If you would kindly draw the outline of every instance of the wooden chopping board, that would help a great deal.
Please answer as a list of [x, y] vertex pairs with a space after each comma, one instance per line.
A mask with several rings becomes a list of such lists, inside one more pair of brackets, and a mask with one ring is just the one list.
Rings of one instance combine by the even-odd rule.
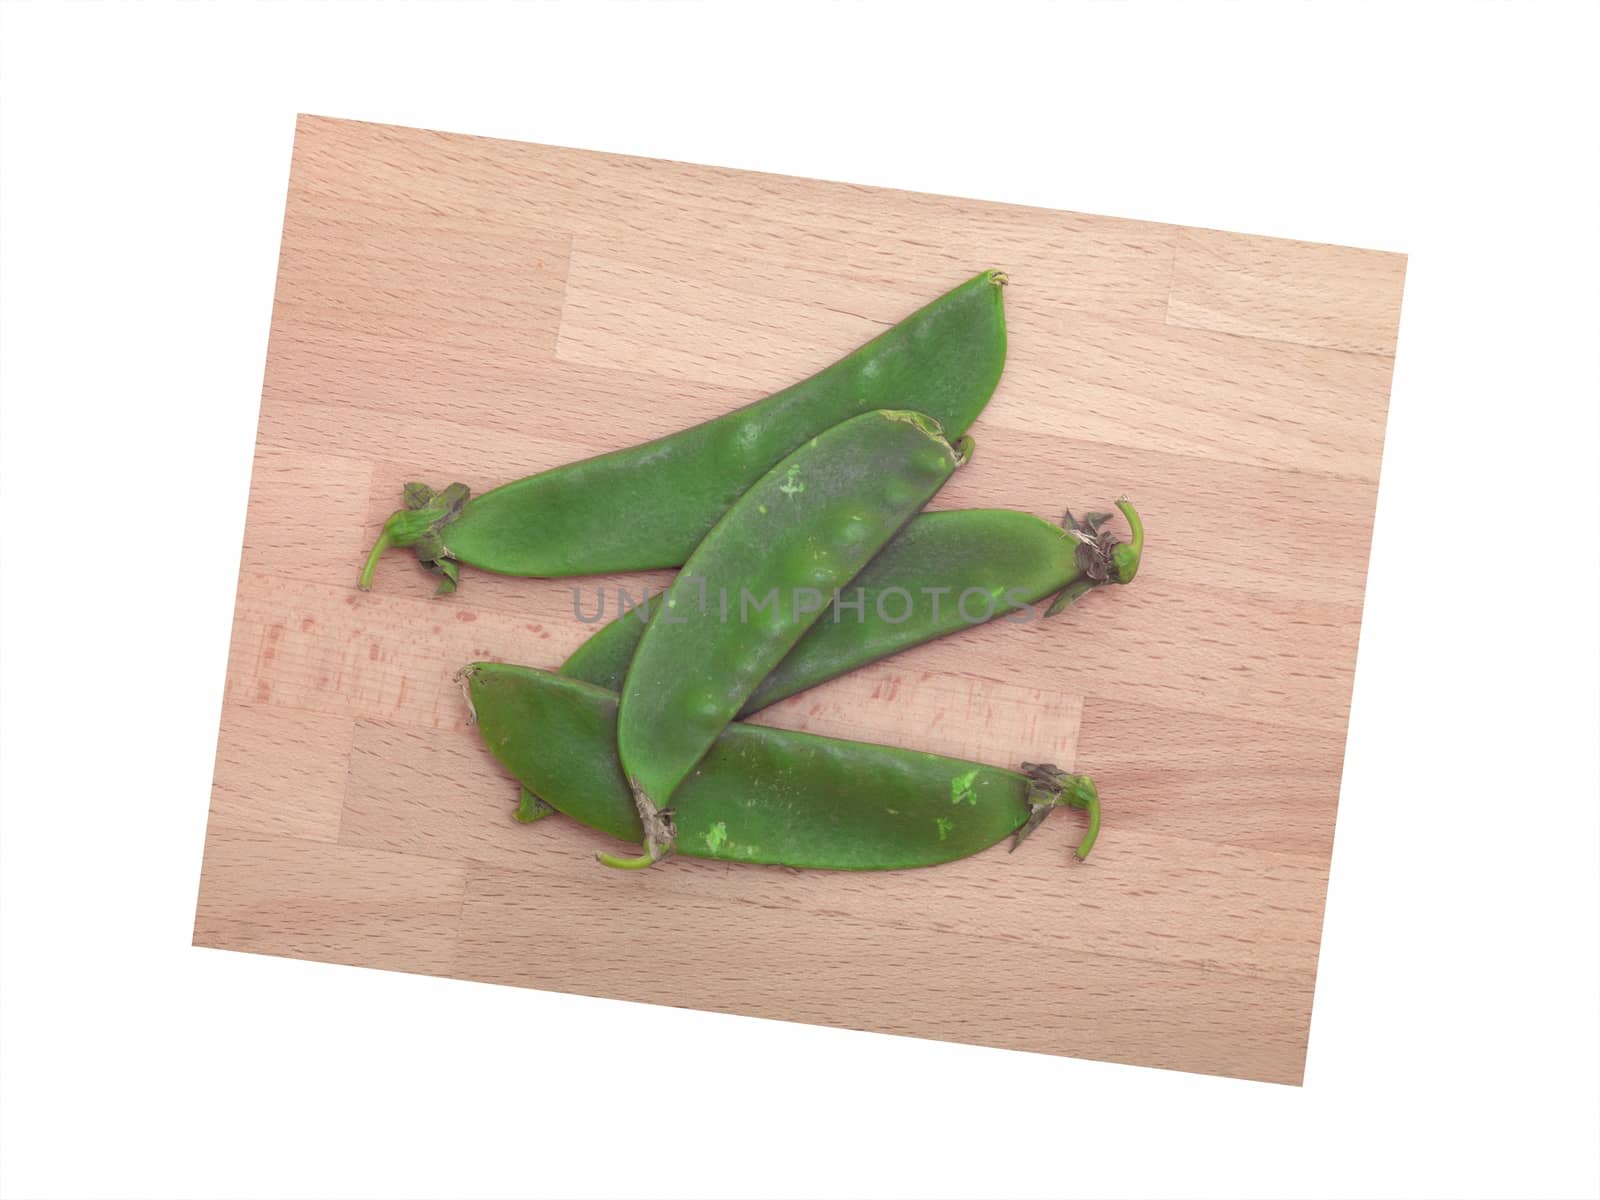
[[[1404, 269], [1391, 254], [309, 117], [297, 126], [194, 944], [1290, 1083], [1302, 1075]], [[1038, 759], [1093, 773], [1105, 801], [1105, 829], [1088, 863], [1071, 860], [1082, 818], [1059, 812], [1015, 855], [1004, 848], [933, 870], [861, 875], [674, 861], [647, 872], [614, 873], [592, 859], [608, 841], [561, 818], [523, 827], [511, 820], [516, 790], [470, 730], [453, 672], [477, 658], [555, 667], [587, 636], [597, 595], [663, 587], [668, 574], [534, 582], [464, 572], [460, 593], [441, 599], [407, 551], [384, 558], [371, 594], [354, 588], [361, 560], [408, 479], [485, 489], [531, 472], [667, 433], [749, 402], [811, 373], [984, 267], [1005, 269], [1010, 352], [1000, 389], [973, 429], [978, 451], [930, 507], [1015, 507], [1053, 519], [1131, 496], [1150, 530], [1137, 583], [1095, 593], [1056, 620], [992, 624], [912, 651], [774, 706], [763, 722], [1013, 764]]]

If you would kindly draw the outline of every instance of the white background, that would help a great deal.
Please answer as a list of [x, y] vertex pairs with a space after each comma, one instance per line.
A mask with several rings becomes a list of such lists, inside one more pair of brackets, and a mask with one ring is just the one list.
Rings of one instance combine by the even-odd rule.
[[[1599, 1191], [1597, 704], [1600, 127], [1594, 8], [1507, 4], [1006, 6], [980, 6], [120, 5], [8, 3], [3, 10], [3, 498], [3, 1189], [7, 1196], [749, 1195], [1594, 1196]], [[299, 111], [1403, 251], [1410, 259], [1306, 1080], [1295, 1089], [201, 950], [189, 944], [295, 112]]]

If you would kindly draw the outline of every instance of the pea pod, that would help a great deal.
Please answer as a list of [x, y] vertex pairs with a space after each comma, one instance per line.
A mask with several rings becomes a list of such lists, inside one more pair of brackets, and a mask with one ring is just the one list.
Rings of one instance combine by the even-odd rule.
[[474, 497], [459, 482], [439, 492], [419, 482], [405, 486], [404, 507], [389, 517], [363, 568], [358, 587], [369, 589], [378, 559], [387, 548], [412, 546], [425, 566], [441, 576], [440, 592], [455, 590], [461, 564], [512, 576], [556, 577], [680, 566], [731, 504], [771, 466], [812, 437], [855, 415], [914, 401], [953, 437], [961, 435], [986, 405], [1000, 378], [1006, 347], [1001, 272], [986, 271], [935, 300], [821, 372], [751, 405], [663, 438], [526, 477]]
[[[794, 867], [863, 870], [928, 866], [969, 856], [1013, 835], [1016, 847], [1055, 807], [1087, 809], [1089, 824], [1076, 855], [1088, 856], [1099, 829], [1099, 798], [1090, 778], [1031, 763], [1012, 771], [944, 756], [734, 722], [727, 727], [673, 796], [678, 853], [691, 857]], [[484, 743], [523, 787], [519, 819], [533, 820], [547, 812], [533, 794], [580, 822], [620, 840], [637, 843], [646, 835], [617, 752], [617, 694], [549, 672], [509, 664], [475, 663], [463, 669], [461, 678]], [[649, 858], [623, 860], [601, 854], [612, 865], [641, 865]]]
[[754, 484], [705, 536], [663, 598], [661, 614], [640, 639], [621, 692], [617, 747], [645, 824], [647, 852], [652, 861], [671, 851], [671, 821], [661, 812], [671, 794], [761, 682], [815, 621], [827, 596], [855, 575], [937, 491], [971, 450], [970, 438], [953, 448], [934, 419], [919, 412], [881, 410], [844, 421], [795, 451]]
[[[1132, 505], [1125, 498], [1116, 502], [1129, 522], [1133, 540], [1120, 544], [1102, 526], [1108, 514], [1090, 513], [1081, 525], [1068, 513], [1062, 528], [1028, 514], [1003, 510], [958, 510], [921, 514], [913, 518], [828, 605], [815, 623], [746, 701], [739, 715], [749, 715], [781, 699], [882, 658], [1022, 608], [1056, 592], [1051, 614], [1092, 588], [1108, 582], [1129, 583], [1138, 569], [1143, 547], [1143, 525]], [[561, 674], [619, 691], [635, 650], [660, 605], [655, 596], [597, 631], [560, 667]]]

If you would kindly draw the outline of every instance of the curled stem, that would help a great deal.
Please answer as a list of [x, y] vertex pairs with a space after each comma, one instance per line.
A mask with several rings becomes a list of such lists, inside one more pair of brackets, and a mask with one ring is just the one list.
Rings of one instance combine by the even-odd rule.
[[644, 853], [639, 859], [627, 860], [605, 855], [600, 855], [600, 861], [610, 866], [634, 869], [650, 865], [674, 853], [676, 832], [671, 809], [660, 809], [637, 782], [630, 780], [630, 787], [644, 833], [643, 842]]
[[602, 864], [619, 870], [636, 870], [651, 867], [657, 860], [647, 851], [634, 858], [624, 858], [601, 851], [596, 853], [596, 858]]
[[1046, 610], [1046, 616], [1055, 616], [1090, 591], [1106, 583], [1128, 584], [1135, 577], [1142, 557], [1145, 530], [1141, 519], [1127, 497], [1116, 500], [1116, 506], [1128, 521], [1131, 537], [1128, 543], [1121, 543], [1101, 525], [1110, 518], [1108, 513], [1090, 513], [1080, 523], [1069, 510], [1061, 523], [1069, 535], [1077, 540], [1077, 563], [1079, 577], [1063, 587]]
[[1064, 806], [1088, 810], [1088, 827], [1074, 853], [1080, 861], [1086, 859], [1093, 847], [1100, 829], [1101, 813], [1097, 789], [1090, 776], [1070, 774], [1051, 764], [1022, 763], [1020, 769], [1029, 781], [1027, 799], [1030, 805], [1030, 816], [1017, 833], [1013, 849], [1044, 820], [1053, 808]]
[[1111, 552], [1118, 582], [1125, 584], [1131, 582], [1137, 571], [1141, 560], [1144, 543], [1144, 527], [1141, 518], [1125, 495], [1114, 502], [1129, 523], [1130, 539], [1128, 543], [1115, 545]]
[[384, 527], [367, 558], [357, 584], [359, 590], [370, 591], [377, 562], [384, 552], [393, 546], [393, 536], [388, 521]]
[[1098, 835], [1101, 819], [1101, 811], [1097, 792], [1091, 785], [1085, 806], [1088, 813], [1088, 825], [1084, 836], [1075, 850], [1076, 857], [1081, 861], [1086, 859], [1094, 844]]
[[404, 506], [389, 516], [365, 562], [357, 586], [362, 591], [371, 590], [376, 565], [383, 553], [391, 548], [414, 546], [419, 559], [428, 569], [442, 576], [439, 591], [445, 594], [454, 590], [458, 574], [455, 562], [450, 557], [440, 532], [458, 517], [471, 495], [465, 485], [456, 482], [438, 493], [423, 483], [409, 483], [404, 490]]

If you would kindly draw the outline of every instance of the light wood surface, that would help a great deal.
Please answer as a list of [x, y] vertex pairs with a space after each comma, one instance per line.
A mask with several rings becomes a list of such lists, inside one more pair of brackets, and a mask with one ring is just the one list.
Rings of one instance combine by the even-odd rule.
[[[1395, 255], [311, 117], [297, 130], [194, 942], [206, 945], [1290, 1083], [1302, 1074], [1404, 268]], [[370, 595], [353, 587], [362, 557], [408, 478], [478, 489], [710, 418], [801, 378], [986, 266], [1006, 269], [1010, 350], [1002, 385], [973, 429], [978, 451], [931, 507], [1010, 506], [1053, 518], [1129, 495], [1147, 519], [1150, 545], [1136, 584], [1092, 595], [1058, 620], [991, 625], [921, 648], [775, 706], [760, 719], [783, 726], [951, 752], [1000, 764], [1043, 759], [1093, 773], [1106, 803], [1105, 829], [1089, 863], [1070, 861], [1080, 821], [1059, 813], [1016, 855], [1002, 848], [934, 870], [863, 875], [675, 861], [645, 873], [610, 872], [592, 861], [604, 839], [560, 818], [523, 828], [510, 820], [516, 790], [479, 743], [451, 675], [467, 660], [498, 659], [553, 668], [594, 629], [573, 617], [573, 589], [662, 587], [667, 574], [532, 582], [465, 572], [460, 593], [440, 600], [408, 552], [385, 558]]]

